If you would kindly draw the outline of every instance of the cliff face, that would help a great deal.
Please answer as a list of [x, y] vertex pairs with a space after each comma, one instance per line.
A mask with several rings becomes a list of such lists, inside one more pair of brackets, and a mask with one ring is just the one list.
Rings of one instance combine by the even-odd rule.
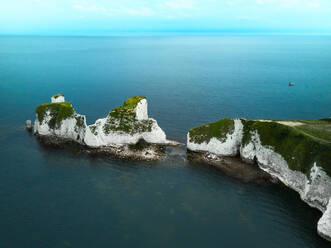
[[36, 118], [34, 126], [34, 133], [43, 136], [55, 136], [59, 138], [69, 139], [81, 144], [91, 147], [97, 147], [115, 145], [135, 144], [142, 139], [148, 143], [163, 144], [167, 144], [166, 135], [158, 125], [155, 119], [148, 118], [147, 101], [144, 97], [132, 97], [126, 100], [122, 106], [112, 110], [107, 117], [96, 121], [94, 125], [86, 125], [86, 116], [77, 114], [70, 103], [64, 101], [64, 95], [56, 95], [52, 97], [52, 103], [44, 104], [37, 107], [36, 112]]
[[235, 156], [239, 155], [245, 162], [252, 163], [257, 163], [260, 168], [274, 177], [278, 178], [280, 181], [300, 194], [301, 199], [313, 207], [316, 207], [324, 213], [318, 225], [318, 233], [325, 238], [331, 239], [331, 223], [330, 219], [331, 195], [331, 124], [330, 119], [315, 121], [281, 121], [259, 120], [255, 121], [223, 119], [217, 122], [206, 124], [192, 129], [188, 132], [187, 141], [187, 148], [190, 150], [211, 153], [221, 156]]
[[112, 110], [107, 117], [96, 121], [95, 124], [89, 126], [84, 141], [87, 145], [92, 147], [103, 146], [110, 144], [136, 144], [140, 139], [144, 139], [147, 143], [154, 143], [163, 144], [167, 143], [166, 136], [162, 129], [158, 125], [155, 119], [148, 118], [147, 109], [147, 100], [143, 97], [131, 97], [125, 101], [123, 105]]

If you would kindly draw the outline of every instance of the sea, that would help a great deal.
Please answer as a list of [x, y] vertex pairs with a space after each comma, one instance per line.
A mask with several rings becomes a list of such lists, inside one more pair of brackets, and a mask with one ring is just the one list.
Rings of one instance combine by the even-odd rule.
[[[43, 147], [23, 128], [26, 120], [35, 120], [35, 108], [40, 104], [50, 102], [50, 96], [62, 92], [78, 113], [86, 115], [88, 124], [106, 116], [111, 109], [121, 105], [127, 97], [139, 95], [147, 96], [149, 116], [156, 119], [169, 139], [185, 143], [187, 131], [193, 127], [226, 117], [231, 118], [294, 120], [326, 118], [331, 116], [331, 36], [307, 35], [181, 34], [116, 34], [107, 36], [0, 36], [0, 248], [24, 247], [28, 248], [77, 247], [193, 247], [276, 248], [330, 247], [330, 243], [318, 236], [316, 229], [321, 213], [301, 201], [298, 194], [279, 184], [262, 185], [252, 182], [248, 183], [230, 177], [211, 166], [187, 162], [185, 146], [167, 150], [167, 159], [157, 162], [140, 162], [90, 157], [70, 151]], [[293, 88], [287, 85], [293, 81]]]

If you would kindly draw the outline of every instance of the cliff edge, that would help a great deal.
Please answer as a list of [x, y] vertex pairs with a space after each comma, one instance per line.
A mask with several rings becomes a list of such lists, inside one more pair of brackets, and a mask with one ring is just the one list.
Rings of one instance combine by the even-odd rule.
[[214, 154], [218, 156], [240, 156], [242, 160], [248, 163], [256, 163], [261, 169], [280, 181], [300, 194], [301, 199], [311, 206], [319, 209], [323, 214], [317, 226], [318, 232], [321, 236], [327, 239], [331, 239], [331, 156], [331, 119], [314, 120], [306, 121], [288, 121], [229, 119], [224, 118], [216, 122], [205, 124], [190, 130], [187, 135], [187, 149], [191, 151], [210, 154]]

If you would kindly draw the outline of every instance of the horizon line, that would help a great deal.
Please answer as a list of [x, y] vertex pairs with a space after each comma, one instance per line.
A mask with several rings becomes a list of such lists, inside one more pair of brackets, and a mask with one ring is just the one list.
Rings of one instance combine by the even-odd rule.
[[176, 31], [169, 30], [165, 31], [115, 31], [90, 33], [86, 32], [75, 32], [67, 33], [69, 32], [47, 33], [28, 33], [30, 32], [24, 33], [14, 33], [0, 32], [0, 37], [9, 36], [28, 36], [51, 37], [103, 37], [133, 35], [167, 35], [171, 34], [180, 35], [272, 35], [276, 35], [293, 36], [297, 35], [302, 36], [330, 36], [331, 32], [296, 32], [290, 31], [292, 32], [287, 31], [283, 32], [263, 31], [180, 31], [182, 30]]

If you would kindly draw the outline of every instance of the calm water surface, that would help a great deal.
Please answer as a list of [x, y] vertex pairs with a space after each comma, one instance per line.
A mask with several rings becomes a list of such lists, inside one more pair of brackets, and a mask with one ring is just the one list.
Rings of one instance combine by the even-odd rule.
[[[169, 138], [184, 141], [188, 128], [224, 117], [268, 118], [277, 119], [315, 119], [331, 116], [331, 37], [303, 36], [120, 36], [116, 37], [0, 37], [0, 182], [0, 247], [234, 247], [331, 247], [329, 243], [320, 238], [316, 233], [316, 224], [322, 213], [309, 207], [301, 201], [296, 193], [278, 185], [264, 186], [244, 183], [225, 176], [219, 171], [204, 165], [195, 165], [185, 162], [185, 149], [168, 149], [169, 160], [152, 163], [94, 159], [64, 151], [43, 148], [22, 127], [26, 119], [34, 119], [34, 109], [38, 104], [48, 102], [51, 95], [61, 92], [72, 102], [77, 112], [87, 115], [88, 124], [106, 115], [110, 109], [119, 105], [128, 97], [134, 95], [145, 95], [149, 102], [149, 115], [157, 119]], [[289, 81], [295, 82], [295, 87], [287, 87]]]

